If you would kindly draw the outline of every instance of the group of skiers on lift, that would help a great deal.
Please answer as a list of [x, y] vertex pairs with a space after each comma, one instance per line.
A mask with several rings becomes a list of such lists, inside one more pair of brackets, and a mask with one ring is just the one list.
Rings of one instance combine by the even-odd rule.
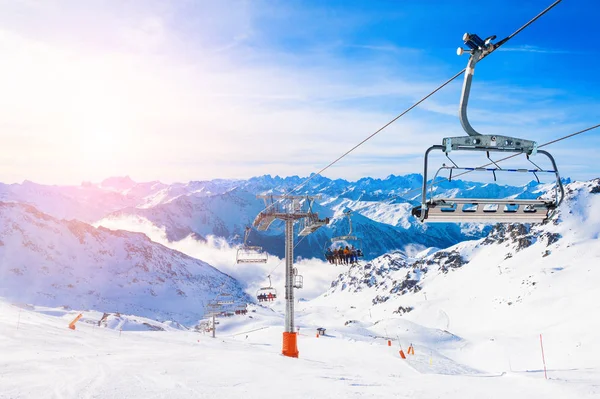
[[363, 252], [359, 249], [355, 249], [354, 246], [350, 247], [346, 246], [345, 248], [343, 247], [336, 249], [327, 248], [325, 255], [328, 262], [331, 264], [339, 265], [344, 264], [353, 264], [358, 261], [358, 258], [363, 256]]
[[269, 294], [264, 293], [266, 294], [259, 294], [257, 297], [259, 301], [259, 302], [268, 301], [272, 301], [276, 298], [276, 294], [272, 293], [267, 293]]

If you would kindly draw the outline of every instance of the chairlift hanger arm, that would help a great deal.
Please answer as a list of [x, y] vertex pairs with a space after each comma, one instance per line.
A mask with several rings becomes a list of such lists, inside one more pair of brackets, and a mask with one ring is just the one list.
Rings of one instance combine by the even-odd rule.
[[351, 216], [351, 211], [349, 211], [348, 210], [347, 215], [349, 226], [349, 231], [348, 236], [351, 236], [352, 234], [352, 222], [350, 214]]
[[468, 120], [467, 109], [472, 81], [476, 64], [489, 55], [527, 27], [563, 0], [556, 0], [556, 1], [516, 31], [497, 43], [492, 43], [496, 38], [496, 34], [485, 39], [481, 39], [478, 35], [474, 34], [464, 33], [463, 38], [464, 44], [468, 47], [467, 49], [460, 47], [456, 50], [459, 56], [466, 53], [470, 54], [469, 62], [465, 70], [463, 85], [459, 110], [459, 116], [462, 127], [470, 136], [482, 135], [474, 129]]
[[250, 226], [246, 226], [245, 230], [244, 241], [244, 247], [248, 247], [248, 239], [250, 232], [251, 228]]
[[478, 137], [473, 139], [457, 137], [455, 138], [444, 139], [444, 143], [448, 148], [447, 152], [454, 148], [451, 144], [463, 146], [494, 147], [503, 146], [532, 154], [537, 151], [537, 143], [530, 140], [519, 139], [505, 136], [489, 136], [483, 135], [475, 130], [468, 119], [467, 110], [470, 93], [475, 67], [478, 61], [482, 60], [485, 56], [491, 54], [497, 47], [491, 41], [497, 37], [492, 36], [484, 40], [475, 34], [464, 33], [463, 40], [470, 50], [459, 48], [456, 54], [461, 55], [466, 52], [470, 54], [469, 60], [465, 72], [459, 107], [459, 119], [462, 127], [468, 135]]

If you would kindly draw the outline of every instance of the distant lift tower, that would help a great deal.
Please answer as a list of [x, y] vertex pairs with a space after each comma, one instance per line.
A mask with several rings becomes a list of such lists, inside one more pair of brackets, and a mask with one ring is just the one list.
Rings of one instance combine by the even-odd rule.
[[297, 335], [294, 324], [294, 288], [303, 288], [303, 278], [297, 272], [293, 265], [294, 236], [293, 227], [297, 220], [300, 224], [299, 236], [305, 236], [315, 231], [329, 222], [328, 218], [320, 220], [317, 213], [312, 212], [313, 201], [321, 197], [282, 195], [284, 196], [268, 195], [260, 195], [256, 198], [262, 198], [265, 203], [265, 210], [259, 213], [253, 223], [255, 228], [260, 231], [266, 231], [275, 219], [285, 220], [285, 249], [286, 271], [285, 296], [286, 303], [285, 322], [285, 330], [283, 334], [283, 344], [282, 355], [290, 357], [298, 357], [299, 352], [297, 346]]
[[212, 318], [212, 338], [216, 338], [216, 315], [220, 313], [222, 310], [222, 305], [215, 301], [212, 301], [207, 304], [207, 312], [210, 318]]

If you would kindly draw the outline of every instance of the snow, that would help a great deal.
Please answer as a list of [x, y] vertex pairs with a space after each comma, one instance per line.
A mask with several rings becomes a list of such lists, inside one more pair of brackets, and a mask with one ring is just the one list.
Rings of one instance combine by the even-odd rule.
[[[141, 217], [137, 222], [153, 241], [140, 234], [91, 227], [79, 222], [59, 220], [24, 205], [3, 203], [0, 208], [2, 269], [0, 315], [0, 398], [213, 398], [262, 398], [273, 395], [294, 398], [433, 398], [596, 398], [600, 393], [599, 294], [600, 260], [600, 180], [571, 183], [566, 187], [567, 197], [555, 222], [529, 228], [521, 225], [497, 225], [482, 239], [463, 242], [439, 251], [413, 244], [404, 251], [394, 251], [359, 265], [337, 267], [318, 260], [299, 259], [296, 265], [307, 286], [296, 292], [296, 325], [300, 328], [298, 360], [280, 355], [283, 327], [283, 269], [281, 259], [271, 256], [267, 264], [236, 265], [235, 248], [226, 239], [209, 235], [202, 241], [191, 235], [179, 241], [168, 241], [166, 230]], [[169, 275], [166, 263], [173, 263], [177, 275], [204, 275], [221, 283], [228, 280], [242, 298], [264, 285], [268, 273], [279, 292], [277, 300], [264, 306], [249, 303], [247, 315], [218, 318], [216, 340], [189, 318], [156, 320], [155, 314], [141, 314], [136, 306], [120, 309], [104, 309], [106, 301], [90, 302], [83, 291], [72, 294], [73, 288], [52, 286], [57, 278], [79, 280], [86, 290], [105, 281], [109, 293], [121, 282], [98, 270], [98, 265], [120, 273], [129, 263], [147, 262], [138, 256], [153, 253], [147, 274], [136, 271], [136, 278], [164, 276], [166, 288], [151, 303], [155, 310], [168, 312], [180, 306], [183, 312], [193, 313], [199, 299], [214, 297], [214, 284], [196, 286], [186, 298], [170, 295], [170, 290], [188, 283]], [[58, 297], [55, 303], [41, 303], [41, 296], [19, 297], [29, 291], [29, 281]], [[148, 287], [142, 284], [128, 300], [138, 299], [141, 306], [153, 298], [146, 295]], [[66, 327], [79, 313], [84, 314], [74, 331]], [[548, 380], [544, 378], [540, 337], [543, 341]], [[51, 273], [38, 276], [34, 270], [43, 264]], [[316, 338], [317, 327], [326, 328], [326, 335]], [[22, 274], [10, 272], [17, 260]], [[332, 210], [350, 202], [330, 203]], [[416, 355], [407, 354], [412, 343]], [[399, 358], [400, 347], [408, 359]], [[207, 326], [207, 318], [198, 325]]]
[[[598, 394], [598, 369], [561, 369], [549, 345], [547, 352], [550, 366], [548, 381], [544, 380], [539, 360], [535, 369], [525, 370], [513, 365], [513, 372], [506, 366], [502, 372], [487, 370], [460, 363], [443, 354], [453, 349], [458, 353], [470, 347], [468, 342], [442, 331], [420, 327], [408, 322], [392, 320], [377, 329], [369, 323], [327, 329], [326, 336], [316, 337], [315, 328], [333, 315], [335, 320], [342, 316], [326, 307], [299, 310], [299, 359], [286, 358], [280, 355], [282, 316], [260, 307], [244, 316], [221, 319], [217, 327], [217, 338], [213, 339], [207, 334], [171, 329], [164, 331], [137, 331], [133, 328], [121, 331], [88, 323], [93, 317], [80, 320], [74, 332], [66, 327], [78, 312], [50, 315], [38, 311], [25, 309], [0, 301], [0, 349], [4, 355], [0, 358], [0, 398], [187, 398], [191, 397], [254, 398], [284, 395], [291, 398], [380, 398], [395, 397], [418, 398], [441, 397], [448, 398], [565, 397], [592, 398]], [[404, 361], [398, 354], [399, 347], [395, 337], [391, 348], [383, 336], [375, 337], [377, 330], [387, 329], [400, 337], [405, 354], [411, 340], [420, 337], [427, 345], [414, 342], [415, 354]], [[486, 362], [479, 356], [480, 366]]]

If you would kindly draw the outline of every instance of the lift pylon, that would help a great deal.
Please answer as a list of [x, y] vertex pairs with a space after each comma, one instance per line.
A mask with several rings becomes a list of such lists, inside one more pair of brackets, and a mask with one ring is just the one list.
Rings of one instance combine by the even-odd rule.
[[328, 223], [329, 219], [319, 219], [318, 214], [312, 211], [312, 204], [319, 196], [265, 195], [260, 195], [256, 198], [262, 198], [265, 203], [265, 209], [257, 215], [254, 221], [254, 226], [259, 230], [266, 231], [275, 219], [283, 220], [285, 224], [285, 249], [286, 271], [285, 296], [286, 303], [285, 320], [285, 329], [283, 335], [283, 342], [282, 355], [290, 357], [298, 357], [299, 353], [297, 346], [297, 335], [294, 324], [294, 288], [302, 288], [302, 276], [297, 275], [297, 271], [293, 266], [294, 234], [293, 228], [296, 221], [302, 223], [299, 235], [308, 235]]
[[212, 338], [216, 338], [216, 315], [220, 313], [223, 309], [222, 305], [217, 302], [219, 301], [213, 300], [208, 303], [206, 307], [207, 312], [209, 316], [212, 320]]

